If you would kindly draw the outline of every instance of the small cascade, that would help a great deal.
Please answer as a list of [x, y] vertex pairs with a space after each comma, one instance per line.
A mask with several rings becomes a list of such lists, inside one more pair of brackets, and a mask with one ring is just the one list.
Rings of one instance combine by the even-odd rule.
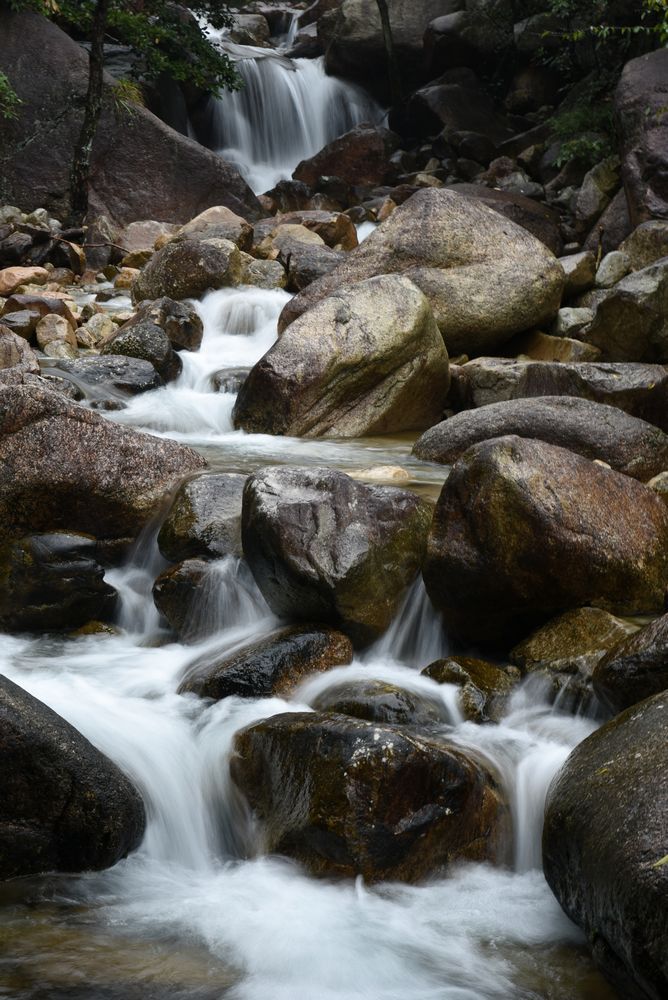
[[238, 92], [225, 94], [211, 104], [211, 115], [206, 143], [239, 169], [256, 194], [271, 189], [282, 179], [289, 179], [300, 161], [311, 157], [334, 139], [363, 121], [379, 122], [384, 114], [375, 101], [360, 87], [327, 75], [323, 58], [289, 60], [267, 54], [267, 49], [248, 49], [248, 57], [236, 59], [236, 68], [244, 80], [244, 87]]
[[387, 631], [368, 651], [365, 658], [372, 661], [392, 661], [405, 664], [414, 668], [422, 669], [437, 659], [443, 658], [448, 655], [448, 644], [440, 618], [429, 599], [422, 579], [418, 577], [407, 593], [397, 616]]

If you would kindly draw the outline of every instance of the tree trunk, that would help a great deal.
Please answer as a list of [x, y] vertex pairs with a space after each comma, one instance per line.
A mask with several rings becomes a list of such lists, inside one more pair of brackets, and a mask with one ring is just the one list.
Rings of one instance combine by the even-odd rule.
[[388, 80], [389, 80], [391, 100], [393, 106], [398, 107], [402, 104], [403, 94], [400, 71], [395, 49], [388, 7], [387, 0], [376, 0], [380, 15], [383, 32], [384, 43], [387, 59]]
[[88, 193], [92, 148], [102, 109], [104, 57], [104, 40], [110, 4], [113, 0], [98, 0], [94, 12], [90, 35], [91, 47], [89, 62], [89, 76], [82, 127], [74, 151], [70, 180], [71, 223], [81, 225], [88, 211]]

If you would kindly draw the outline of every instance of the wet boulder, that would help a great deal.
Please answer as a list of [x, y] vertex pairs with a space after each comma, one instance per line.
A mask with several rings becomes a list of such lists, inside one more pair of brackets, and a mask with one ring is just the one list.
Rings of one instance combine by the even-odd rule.
[[248, 431], [307, 437], [351, 437], [425, 428], [440, 418], [449, 386], [449, 365], [447, 353], [427, 299], [412, 282], [403, 277], [381, 276], [333, 293], [295, 321], [251, 371], [238, 396], [233, 413], [234, 425]]
[[160, 387], [165, 384], [153, 365], [149, 360], [121, 355], [110, 355], [83, 357], [75, 359], [58, 359], [52, 370], [71, 376], [74, 383], [84, 388], [89, 396], [95, 400], [116, 399], [120, 396], [134, 396]]
[[567, 612], [548, 622], [532, 633], [513, 648], [510, 653], [510, 661], [527, 673], [545, 669], [551, 672], [576, 673], [590, 678], [593, 670], [606, 653], [637, 630], [636, 626], [630, 624], [600, 608], [592, 607], [581, 607]]
[[59, 393], [21, 384], [0, 389], [0, 535], [4, 538], [20, 538], [27, 533], [60, 530], [91, 534], [100, 539], [131, 539], [137, 536], [146, 522], [157, 512], [165, 496], [183, 476], [201, 469], [206, 462], [190, 448], [111, 423], [92, 411], [77, 405]]
[[191, 665], [179, 687], [179, 693], [193, 693], [199, 696], [219, 700], [230, 696], [258, 698], [287, 694], [308, 675], [351, 663], [353, 655], [352, 644], [346, 636], [332, 629], [317, 626], [303, 625], [278, 630], [267, 637], [236, 650], [233, 654], [222, 659], [205, 657]]
[[178, 350], [198, 351], [201, 345], [203, 334], [203, 322], [194, 307], [184, 302], [176, 301], [167, 297], [162, 297], [153, 302], [141, 303], [134, 318], [125, 324], [126, 328], [140, 321], [148, 321], [160, 327], [164, 332], [173, 348]]
[[427, 666], [422, 672], [423, 676], [429, 677], [440, 684], [454, 684], [460, 688], [458, 700], [462, 714], [467, 719], [479, 723], [492, 721], [499, 722], [505, 711], [510, 696], [518, 683], [520, 673], [512, 668], [503, 668], [487, 661], [458, 655], [437, 660]]
[[471, 445], [509, 434], [539, 440], [568, 449], [589, 459], [603, 461], [618, 471], [645, 482], [668, 467], [668, 435], [653, 425], [633, 417], [614, 407], [573, 397], [548, 396], [505, 401], [462, 412], [427, 430], [416, 443], [412, 451], [418, 458], [452, 465]]
[[283, 617], [329, 624], [351, 636], [355, 643], [363, 645], [378, 637], [390, 625], [404, 593], [417, 574], [422, 561], [431, 512], [429, 504], [410, 492], [386, 487], [367, 487], [338, 472], [329, 469], [277, 467], [260, 470], [248, 479], [244, 493], [242, 520], [243, 549], [258, 586], [273, 612]]
[[442, 740], [405, 732], [398, 728], [335, 715], [296, 713], [275, 716], [237, 733], [231, 765], [232, 777], [258, 818], [266, 851], [284, 853], [300, 862], [313, 874], [351, 876], [361, 875], [367, 880], [417, 880], [444, 868], [459, 859], [496, 860], [502, 852], [507, 831], [507, 810], [492, 774], [469, 753]]
[[518, 639], [561, 612], [591, 603], [618, 615], [653, 614], [663, 610], [668, 574], [668, 510], [654, 491], [629, 477], [600, 466], [572, 452], [540, 441], [509, 436], [473, 445], [455, 464], [439, 498], [430, 532], [424, 575], [429, 596], [442, 615], [450, 634], [471, 642], [503, 643]]
[[4, 879], [51, 871], [75, 872], [109, 868], [139, 846], [145, 827], [145, 812], [141, 798], [126, 776], [72, 726], [41, 702], [7, 678], [0, 676], [0, 878]]
[[617, 407], [668, 432], [668, 373], [664, 367], [656, 364], [583, 362], [563, 362], [555, 363], [497, 358], [479, 358], [460, 367], [457, 408], [479, 407], [511, 399], [530, 398], [540, 396], [572, 396]]
[[0, 546], [0, 627], [6, 631], [44, 631], [78, 627], [93, 619], [108, 622], [113, 616], [116, 605], [116, 590], [104, 581], [104, 570], [98, 561], [94, 539], [65, 533], [29, 536]]
[[615, 712], [619, 712], [646, 698], [668, 689], [668, 615], [664, 615], [630, 635], [624, 637], [596, 664], [593, 674], [594, 689], [604, 704]]
[[174, 632], [184, 641], [199, 637], [202, 630], [195, 613], [197, 607], [206, 605], [210, 566], [204, 559], [188, 559], [167, 568], [156, 578], [152, 590], [154, 604]]
[[186, 298], [198, 298], [208, 290], [239, 285], [242, 276], [243, 262], [239, 249], [231, 240], [213, 238], [196, 238], [172, 241], [156, 252], [140, 273], [132, 287], [132, 298], [135, 303], [167, 297], [178, 300]]
[[172, 562], [195, 558], [218, 558], [225, 555], [242, 556], [241, 535], [241, 517], [243, 489], [247, 478], [242, 475], [226, 473], [196, 477], [179, 487], [158, 535], [158, 545], [163, 556]]
[[321, 713], [331, 713], [349, 716], [375, 723], [408, 726], [429, 727], [437, 723], [451, 722], [445, 704], [437, 698], [384, 681], [371, 679], [342, 682], [327, 688], [315, 697], [311, 703], [314, 710]]
[[620, 126], [623, 161], [623, 179], [633, 226], [652, 218], [668, 219], [668, 125], [665, 114], [668, 92], [668, 50], [660, 49], [631, 60], [626, 64], [615, 94], [615, 110]]
[[102, 354], [135, 358], [149, 362], [165, 382], [171, 381], [178, 377], [182, 369], [182, 361], [174, 350], [167, 335], [159, 325], [147, 319], [131, 321], [119, 328], [117, 333], [102, 347]]
[[543, 839], [543, 864], [547, 881], [567, 915], [585, 932], [595, 959], [622, 997], [658, 1000], [668, 994], [668, 897], [666, 893], [666, 816], [668, 812], [668, 701], [663, 693], [639, 703], [598, 730], [574, 750], [550, 787], [547, 798]]
[[393, 212], [358, 248], [354, 249], [332, 273], [309, 286], [285, 306], [278, 325], [282, 330], [325, 297], [351, 284], [382, 274], [401, 274], [415, 283], [428, 298], [449, 352], [476, 355], [509, 339], [515, 334], [552, 320], [559, 307], [565, 274], [554, 256], [539, 240], [486, 205], [448, 190], [429, 188], [416, 193]]
[[335, 139], [312, 157], [299, 163], [292, 175], [294, 179], [317, 189], [320, 178], [334, 176], [352, 186], [373, 186], [385, 184], [393, 179], [394, 169], [390, 161], [392, 154], [399, 146], [400, 140], [396, 134], [386, 129], [363, 123]]

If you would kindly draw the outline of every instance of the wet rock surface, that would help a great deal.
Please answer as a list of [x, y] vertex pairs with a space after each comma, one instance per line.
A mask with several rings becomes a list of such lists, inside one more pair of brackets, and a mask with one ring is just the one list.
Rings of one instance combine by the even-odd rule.
[[265, 848], [297, 859], [313, 874], [362, 875], [368, 880], [391, 879], [411, 881], [439, 871], [457, 858], [484, 860], [500, 856], [507, 827], [507, 810], [491, 775], [464, 751], [444, 741], [403, 731], [396, 727], [355, 720], [345, 716], [295, 713], [277, 716], [237, 733], [231, 767], [232, 777], [258, 817]]
[[547, 799], [543, 840], [543, 864], [547, 881], [568, 916], [585, 931], [595, 959], [622, 996], [658, 999], [668, 991], [668, 958], [665, 947], [668, 931], [668, 907], [666, 889], [665, 815], [668, 809], [668, 700], [660, 693], [621, 714], [576, 747], [552, 784]]
[[614, 712], [619, 712], [655, 694], [665, 691], [668, 687], [668, 616], [664, 615], [631, 635], [620, 639], [595, 666], [593, 674], [594, 689], [604, 704]]
[[70, 872], [103, 869], [111, 866], [139, 846], [145, 827], [144, 806], [138, 793], [122, 772], [61, 717], [7, 678], [0, 677], [0, 879], [56, 870]]
[[422, 674], [442, 684], [455, 684], [461, 689], [459, 693], [459, 704], [464, 717], [475, 722], [500, 721], [507, 707], [508, 699], [519, 681], [519, 672], [512, 668], [502, 668], [490, 662], [471, 657], [465, 657], [457, 655], [434, 661], [423, 670]]
[[313, 699], [312, 706], [317, 712], [326, 712], [349, 716], [375, 723], [422, 727], [449, 721], [448, 714], [443, 703], [434, 698], [403, 688], [398, 685], [377, 680], [343, 682], [328, 688]]
[[194, 557], [205, 558], [218, 558], [225, 555], [242, 556], [241, 533], [241, 516], [243, 491], [247, 476], [229, 473], [198, 477], [186, 483], [178, 490], [158, 535], [158, 544], [161, 552], [169, 561], [176, 562]]

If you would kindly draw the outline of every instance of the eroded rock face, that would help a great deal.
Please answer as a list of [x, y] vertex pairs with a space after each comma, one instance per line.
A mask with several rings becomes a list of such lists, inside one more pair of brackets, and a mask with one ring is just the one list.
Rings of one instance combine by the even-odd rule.
[[240, 391], [233, 413], [234, 425], [248, 431], [308, 437], [352, 437], [428, 427], [441, 416], [449, 384], [449, 366], [447, 352], [425, 296], [406, 277], [382, 276], [342, 289], [322, 301], [288, 327], [276, 343], [255, 366]]
[[259, 818], [265, 848], [297, 859], [314, 874], [359, 875], [373, 881], [381, 879], [416, 880], [439, 870], [455, 859], [495, 860], [502, 854], [507, 830], [507, 811], [492, 775], [464, 751], [436, 738], [404, 733], [400, 728], [361, 721], [340, 715], [297, 713], [276, 716], [237, 733], [231, 767], [232, 777]]
[[158, 535], [158, 544], [161, 552], [168, 560], [175, 562], [196, 557], [203, 558], [218, 558], [225, 555], [241, 556], [241, 515], [243, 490], [246, 476], [226, 473], [198, 477], [187, 482], [178, 491]]
[[21, 630], [40, 631], [78, 627], [93, 619], [103, 621], [111, 620], [116, 604], [116, 591], [104, 581], [104, 570], [97, 560], [94, 539], [63, 533], [56, 533], [48, 535], [33, 535], [0, 547], [0, 626], [7, 631]]
[[475, 355], [510, 338], [514, 334], [550, 320], [558, 311], [565, 274], [551, 252], [530, 234], [481, 203], [444, 189], [426, 189], [410, 197], [330, 274], [312, 284], [285, 306], [278, 326], [282, 330], [324, 298], [344, 287], [377, 275], [399, 273], [414, 282], [428, 298], [449, 352]]
[[10, 878], [51, 871], [75, 872], [108, 868], [139, 846], [145, 828], [145, 812], [140, 796], [124, 774], [60, 716], [5, 677], [0, 676], [0, 878]]
[[248, 645], [226, 658], [212, 662], [210, 657], [198, 661], [189, 668], [179, 688], [179, 693], [192, 693], [217, 700], [234, 695], [241, 697], [259, 698], [286, 694], [308, 675], [352, 662], [353, 653], [352, 644], [346, 636], [334, 630], [316, 626], [305, 625], [278, 630], [266, 638]]
[[390, 625], [402, 596], [420, 568], [431, 512], [429, 504], [407, 491], [363, 485], [338, 472], [329, 469], [277, 467], [260, 470], [248, 479], [244, 494], [242, 521], [243, 551], [266, 602], [277, 615], [293, 619], [327, 623], [348, 633], [356, 644], [364, 645], [377, 637]]
[[666, 816], [668, 812], [668, 700], [662, 693], [638, 704], [602, 727], [574, 750], [552, 784], [547, 798], [543, 839], [543, 864], [547, 881], [568, 916], [582, 928], [590, 941], [594, 957], [622, 996], [658, 1000], [668, 994], [668, 901], [666, 891]]
[[664, 111], [668, 98], [668, 53], [664, 48], [631, 60], [625, 67], [615, 95], [615, 109], [620, 126], [624, 156], [623, 163], [624, 183], [633, 226], [652, 218], [668, 218], [668, 125]]
[[615, 712], [619, 712], [643, 700], [668, 688], [668, 615], [664, 615], [643, 628], [626, 637], [622, 637], [597, 664], [593, 672], [594, 689], [604, 704]]
[[17, 385], [0, 388], [0, 532], [3, 538], [19, 538], [29, 532], [63, 530], [91, 534], [98, 538], [117, 539], [136, 537], [145, 523], [158, 509], [164, 497], [183, 476], [201, 469], [206, 462], [193, 450], [168, 440], [163, 440], [117, 425], [51, 391], [27, 385]]
[[662, 365], [633, 363], [565, 362], [557, 363], [517, 360], [502, 358], [479, 358], [458, 368], [457, 399], [450, 402], [458, 408], [479, 407], [505, 400], [549, 396], [572, 396], [614, 406], [668, 432], [668, 374]]
[[617, 614], [652, 614], [663, 610], [668, 573], [668, 516], [662, 500], [649, 488], [621, 474], [599, 466], [567, 450], [538, 441], [510, 436], [475, 444], [455, 464], [438, 501], [430, 533], [424, 575], [428, 593], [451, 633], [467, 641], [498, 643], [519, 638], [560, 612], [589, 603]]
[[535, 398], [503, 401], [460, 413], [427, 430], [416, 443], [412, 451], [417, 457], [451, 465], [473, 444], [510, 434], [542, 441], [568, 449], [587, 458], [603, 461], [618, 471], [645, 482], [668, 467], [668, 436], [661, 430], [614, 407], [573, 397], [546, 396]]

